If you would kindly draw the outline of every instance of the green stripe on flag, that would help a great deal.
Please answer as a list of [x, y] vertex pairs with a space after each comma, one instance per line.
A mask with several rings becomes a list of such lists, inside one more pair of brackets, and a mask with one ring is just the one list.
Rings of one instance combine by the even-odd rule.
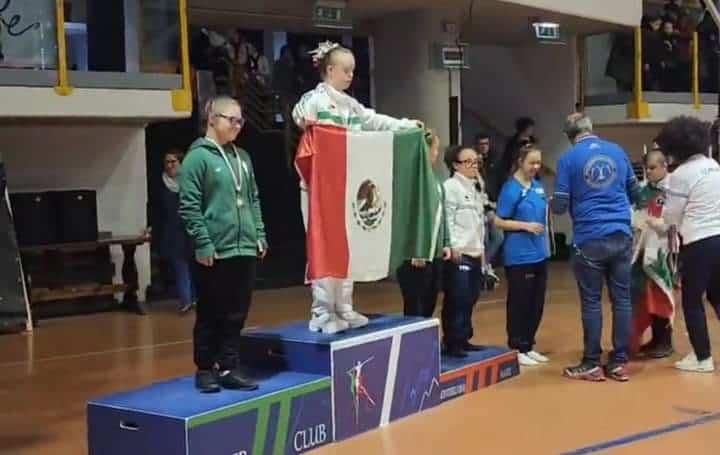
[[390, 262], [390, 271], [394, 271], [405, 261], [411, 258], [433, 259], [436, 252], [437, 239], [438, 209], [441, 203], [441, 196], [428, 154], [428, 149], [422, 130], [399, 131], [394, 134], [393, 161], [393, 197], [392, 244]]

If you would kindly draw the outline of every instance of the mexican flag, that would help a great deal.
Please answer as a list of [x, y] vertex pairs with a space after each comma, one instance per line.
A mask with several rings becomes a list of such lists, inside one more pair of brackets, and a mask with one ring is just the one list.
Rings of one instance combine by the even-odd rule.
[[405, 260], [412, 258], [434, 259], [442, 215], [441, 189], [432, 170], [423, 133], [420, 129], [395, 132], [378, 132], [356, 131], [328, 125], [312, 125], [307, 128], [301, 139], [295, 161], [296, 167], [308, 191], [307, 253], [308, 265], [307, 279], [312, 280], [329, 277], [348, 279], [355, 281], [375, 281], [387, 277]]

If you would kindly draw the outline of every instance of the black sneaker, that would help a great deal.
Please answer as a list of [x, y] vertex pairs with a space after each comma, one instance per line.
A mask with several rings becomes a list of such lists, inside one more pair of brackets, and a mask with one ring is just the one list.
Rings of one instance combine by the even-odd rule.
[[217, 381], [223, 388], [235, 390], [252, 391], [258, 389], [258, 385], [247, 377], [243, 376], [239, 370], [222, 370], [217, 373]]
[[566, 368], [563, 373], [564, 376], [572, 379], [585, 380], [595, 382], [602, 382], [606, 379], [602, 369], [600, 366], [584, 362], [579, 365]]
[[209, 370], [197, 370], [195, 377], [195, 385], [196, 389], [203, 393], [216, 393], [221, 391], [221, 388], [217, 381], [216, 377], [213, 371]]
[[446, 345], [444, 350], [444, 354], [449, 357], [460, 358], [466, 358], [468, 355], [466, 351], [462, 347], [458, 345]]
[[646, 351], [645, 354], [648, 358], [655, 359], [660, 359], [669, 357], [673, 355], [674, 351], [672, 345], [658, 344], [652, 348]]
[[606, 372], [607, 376], [614, 380], [621, 382], [627, 382], [630, 378], [627, 367], [627, 364], [608, 364], [606, 368]]
[[475, 352], [484, 351], [486, 348], [483, 346], [477, 345], [467, 342], [466, 342], [462, 348], [464, 351], [471, 352]]

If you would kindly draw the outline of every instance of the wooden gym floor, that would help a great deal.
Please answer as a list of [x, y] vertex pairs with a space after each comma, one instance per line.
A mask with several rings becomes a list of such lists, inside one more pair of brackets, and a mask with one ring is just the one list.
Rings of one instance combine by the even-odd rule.
[[[547, 366], [523, 369], [519, 377], [339, 444], [327, 446], [314, 452], [320, 455], [389, 454], [552, 454], [573, 453], [652, 454], [717, 454], [720, 437], [720, 380], [717, 374], [703, 375], [680, 373], [671, 368], [672, 363], [689, 349], [683, 321], [678, 318], [675, 340], [677, 353], [672, 360], [633, 363], [631, 383], [589, 383], [569, 381], [560, 375], [563, 367], [578, 360], [581, 350], [581, 331], [578, 300], [568, 265], [555, 263], [551, 269], [546, 312], [539, 334], [539, 350], [548, 354], [553, 361]], [[151, 382], [193, 373], [191, 346], [192, 316], [177, 316], [171, 303], [156, 305], [151, 316], [143, 317], [117, 312], [42, 321], [33, 334], [0, 336], [0, 454], [30, 454], [77, 455], [86, 453], [85, 403], [88, 399], [145, 385]], [[307, 317], [310, 293], [304, 288], [257, 292], [247, 326], [270, 325]], [[505, 344], [504, 288], [483, 296], [474, 316], [476, 343]], [[356, 292], [357, 307], [366, 312], [400, 312], [401, 306], [398, 288], [392, 283], [360, 285]], [[709, 320], [714, 345], [720, 348], [717, 320]], [[605, 344], [609, 345], [609, 305], [605, 305]]]

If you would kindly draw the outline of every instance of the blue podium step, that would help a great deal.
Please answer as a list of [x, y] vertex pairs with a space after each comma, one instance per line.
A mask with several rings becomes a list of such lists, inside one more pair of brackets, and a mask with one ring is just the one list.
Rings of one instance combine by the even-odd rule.
[[120, 393], [89, 402], [87, 412], [89, 454], [94, 455], [148, 454], [179, 455], [229, 454], [237, 455], [298, 454], [331, 442], [332, 426], [331, 381], [330, 377], [297, 372], [283, 371], [279, 372], [255, 372], [255, 376], [261, 381], [259, 390], [253, 392], [225, 391], [215, 394], [201, 394], [194, 389], [194, 377], [186, 377], [154, 384], [138, 390]]
[[391, 315], [371, 315], [369, 326], [333, 335], [315, 333], [308, 330], [306, 320], [278, 327], [252, 330], [245, 333], [243, 339], [243, 355], [251, 362], [264, 368], [279, 368], [332, 377], [334, 440], [341, 440], [437, 405], [440, 400], [439, 324], [436, 319], [413, 318]]
[[440, 381], [441, 385], [440, 400], [444, 402], [454, 398], [480, 390], [518, 375], [520, 371], [516, 351], [498, 347], [489, 346], [482, 350], [475, 352], [468, 352], [468, 358], [456, 358], [443, 356], [441, 360], [441, 371]]

